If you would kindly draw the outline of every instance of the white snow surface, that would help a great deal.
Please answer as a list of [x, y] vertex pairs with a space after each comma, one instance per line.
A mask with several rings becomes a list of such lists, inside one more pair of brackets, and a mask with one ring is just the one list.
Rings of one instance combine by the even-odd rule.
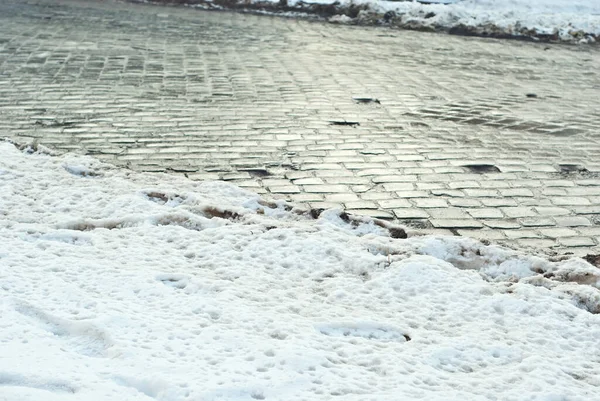
[[[402, 18], [402, 23], [413, 26], [450, 28], [462, 25], [469, 27], [496, 27], [501, 33], [513, 35], [522, 35], [522, 28], [534, 31], [538, 35], [547, 35], [558, 34], [562, 40], [572, 40], [575, 32], [591, 35], [600, 35], [600, 0], [472, 0], [424, 1], [346, 0], [339, 0], [340, 5], [357, 4], [368, 4], [371, 10], [383, 12], [393, 11]], [[290, 4], [305, 3], [330, 4], [333, 0], [302, 0], [287, 2]]]
[[9, 143], [0, 143], [0, 401], [107, 400], [429, 400], [493, 400], [600, 401], [600, 315], [589, 311], [600, 312], [599, 270], [578, 258], [556, 263], [462, 238], [428, 237], [390, 238], [386, 229], [367, 219], [356, 228], [331, 209], [315, 220], [283, 205], [265, 203], [255, 194], [221, 182], [194, 182], [175, 175], [136, 173], [106, 165], [91, 158], [71, 155], [55, 156], [20, 151]]

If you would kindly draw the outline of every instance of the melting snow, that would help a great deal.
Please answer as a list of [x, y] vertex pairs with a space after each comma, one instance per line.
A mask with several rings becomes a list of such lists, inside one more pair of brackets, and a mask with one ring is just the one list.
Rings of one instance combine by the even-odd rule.
[[179, 176], [132, 173], [83, 157], [28, 154], [5, 142], [0, 147], [0, 400], [279, 400], [524, 400], [597, 400], [600, 386], [600, 270], [579, 259], [555, 263], [463, 238], [426, 237], [392, 238], [387, 227], [367, 219], [349, 219], [339, 211], [326, 211], [316, 218], [288, 204], [266, 202], [257, 195], [221, 182], [193, 182]]

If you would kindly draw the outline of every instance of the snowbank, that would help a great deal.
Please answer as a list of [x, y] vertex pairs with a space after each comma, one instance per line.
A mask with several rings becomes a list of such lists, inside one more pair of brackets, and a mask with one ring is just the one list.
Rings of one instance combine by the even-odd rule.
[[[590, 43], [597, 41], [600, 35], [600, 2], [587, 0], [432, 0], [406, 1], [362, 0], [189, 0], [184, 4], [206, 8], [233, 8], [274, 12], [291, 16], [305, 16], [311, 14], [329, 18], [331, 22], [340, 23], [378, 24], [411, 29], [441, 31], [460, 34], [502, 37], [518, 37], [558, 41]], [[171, 3], [182, 4], [181, 0], [130, 0], [140, 2]]]
[[460, 33], [468, 33], [498, 36], [504, 35], [548, 38], [557, 40], [593, 42], [600, 33], [600, 1], [578, 0], [472, 0], [454, 1], [450, 4], [425, 4], [414, 2], [399, 2], [364, 0], [358, 0], [370, 5], [373, 10], [392, 11], [396, 13], [400, 24], [414, 25], [414, 27], [454, 30]]
[[0, 147], [0, 400], [307, 400], [341, 399], [346, 400], [597, 400], [600, 383], [600, 270], [579, 259], [555, 263], [461, 238], [424, 237], [392, 238], [390, 228], [370, 220], [351, 219], [338, 211], [308, 214], [284, 204], [266, 202], [256, 195], [222, 182], [192, 182], [178, 176], [135, 173], [106, 165], [90, 158], [67, 155], [58, 157], [20, 151], [6, 142]]

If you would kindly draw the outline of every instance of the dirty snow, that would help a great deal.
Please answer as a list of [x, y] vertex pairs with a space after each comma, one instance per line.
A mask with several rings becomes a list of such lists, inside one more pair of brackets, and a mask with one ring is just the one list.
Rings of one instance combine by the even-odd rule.
[[[476, 28], [473, 32], [524, 36], [555, 35], [560, 39], [570, 41], [576, 40], [591, 42], [600, 34], [600, 1], [594, 0], [441, 0], [401, 1], [368, 0], [339, 0], [341, 7], [353, 4], [367, 4], [371, 11], [384, 13], [392, 10], [401, 20], [400, 25], [416, 28], [449, 29], [462, 26]], [[330, 0], [304, 0], [292, 1], [288, 0], [288, 4], [329, 4], [334, 2]], [[332, 22], [349, 22], [337, 16]]]
[[390, 238], [388, 228], [369, 219], [350, 220], [338, 211], [326, 211], [316, 219], [284, 203], [265, 202], [257, 195], [221, 182], [193, 182], [179, 176], [134, 173], [75, 155], [54, 156], [17, 150], [12, 144], [0, 144], [0, 401], [105, 400], [413, 400], [600, 400], [600, 270], [579, 259], [556, 263], [462, 238], [430, 237]]

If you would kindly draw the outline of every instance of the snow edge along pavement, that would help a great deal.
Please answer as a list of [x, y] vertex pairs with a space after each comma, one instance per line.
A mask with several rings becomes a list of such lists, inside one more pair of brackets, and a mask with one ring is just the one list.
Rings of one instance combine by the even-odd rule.
[[233, 10], [250, 13], [274, 15], [289, 17], [327, 20], [331, 23], [366, 26], [379, 26], [400, 29], [431, 32], [439, 32], [462, 36], [469, 36], [561, 43], [593, 44], [600, 40], [600, 14], [583, 15], [579, 16], [569, 13], [532, 13], [528, 15], [522, 15], [522, 10], [512, 10], [504, 8], [486, 10], [481, 7], [471, 7], [470, 3], [477, 5], [477, 0], [465, 1], [465, 6], [459, 1], [438, 2], [434, 1], [394, 1], [348, 0], [329, 2], [325, 1], [265, 0], [122, 0], [134, 3], [174, 6], [184, 6], [209, 10]]
[[[351, 215], [340, 209], [321, 210], [302, 207], [281, 200], [273, 201], [228, 183], [218, 181], [196, 182], [181, 176], [164, 173], [138, 173], [102, 162], [92, 157], [68, 153], [60, 154], [42, 146], [17, 144], [7, 140], [0, 142], [2, 154], [18, 152], [20, 158], [46, 158], [45, 162], [69, 175], [89, 180], [118, 178], [125, 181], [151, 183], [155, 185], [144, 185], [127, 196], [135, 198], [134, 203], [148, 201], [163, 208], [159, 213], [138, 212], [139, 208], [109, 208], [109, 212], [74, 216], [70, 212], [61, 218], [46, 217], [53, 222], [42, 231], [44, 236], [72, 237], [73, 241], [85, 240], [86, 232], [98, 229], [120, 229], [146, 225], [159, 226], [172, 225], [195, 231], [230, 225], [259, 225], [263, 231], [298, 226], [303, 230], [316, 231], [332, 229], [341, 235], [347, 235], [372, 254], [381, 256], [383, 268], [414, 255], [425, 255], [449, 263], [457, 269], [477, 271], [486, 281], [500, 283], [510, 292], [516, 283], [542, 287], [553, 291], [558, 297], [570, 299], [577, 306], [595, 314], [600, 313], [600, 268], [581, 258], [573, 258], [554, 261], [466, 237], [422, 236], [415, 230], [389, 222], [365, 216]], [[216, 196], [206, 194], [216, 188]], [[0, 163], [0, 176], [6, 174]], [[359, 274], [370, 275], [367, 270]], [[199, 194], [195, 188], [203, 188]]]

